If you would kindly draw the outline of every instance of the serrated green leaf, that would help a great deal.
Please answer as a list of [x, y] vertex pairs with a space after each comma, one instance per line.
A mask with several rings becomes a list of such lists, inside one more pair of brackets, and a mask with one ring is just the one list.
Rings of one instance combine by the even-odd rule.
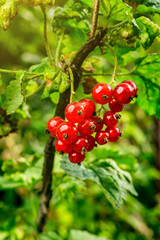
[[100, 10], [101, 10], [105, 17], [106, 15], [107, 19], [108, 17], [114, 20], [121, 21], [126, 20], [126, 18], [131, 19], [132, 19], [132, 8], [131, 8], [127, 5], [121, 0], [101, 0]]
[[19, 71], [16, 75], [16, 79], [12, 81], [11, 81], [4, 94], [3, 93], [1, 97], [2, 99], [2, 107], [7, 110], [7, 113], [8, 115], [14, 113], [19, 106], [23, 103], [24, 98], [22, 85], [23, 79], [25, 76], [25, 72], [21, 71]]
[[90, 168], [85, 168], [83, 165], [80, 167], [69, 162], [68, 159], [64, 159], [66, 160], [61, 161], [61, 168], [67, 173], [82, 180], [91, 180], [97, 183], [102, 189], [107, 199], [111, 202], [114, 207], [118, 207], [122, 205], [124, 200], [126, 199], [127, 192], [129, 192], [133, 194], [133, 195], [137, 195], [137, 194], [133, 186], [131, 176], [128, 172], [121, 170], [113, 160], [100, 160], [93, 164], [89, 164]]
[[139, 38], [140, 36], [142, 46], [146, 49], [148, 49], [150, 47], [157, 36], [160, 36], [160, 27], [149, 19], [143, 16], [142, 16], [138, 18], [137, 17], [136, 21], [140, 29], [139, 34]]
[[73, 230], [73, 229], [70, 231], [69, 240], [83, 240], [81, 239], [88, 240], [108, 240], [104, 237], [102, 237], [94, 235], [86, 231], [77, 230]]

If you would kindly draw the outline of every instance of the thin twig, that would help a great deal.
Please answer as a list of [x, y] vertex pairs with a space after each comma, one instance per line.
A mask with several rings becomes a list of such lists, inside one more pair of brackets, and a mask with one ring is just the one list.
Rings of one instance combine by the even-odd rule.
[[90, 35], [90, 37], [93, 37], [95, 33], [97, 25], [98, 18], [99, 4], [99, 0], [95, 0], [94, 11], [93, 12], [92, 25]]
[[48, 58], [49, 58], [50, 64], [50, 65], [54, 65], [52, 54], [50, 48], [48, 41], [47, 28], [47, 18], [46, 11], [44, 6], [41, 6], [42, 12], [43, 12], [44, 20], [44, 34], [45, 46]]
[[117, 71], [118, 63], [116, 55], [113, 50], [111, 46], [107, 44], [104, 45], [109, 49], [113, 56], [114, 57], [114, 61], [115, 65], [114, 66], [114, 70], [112, 75], [112, 79], [110, 83], [111, 86], [114, 82], [115, 80], [116, 82]]

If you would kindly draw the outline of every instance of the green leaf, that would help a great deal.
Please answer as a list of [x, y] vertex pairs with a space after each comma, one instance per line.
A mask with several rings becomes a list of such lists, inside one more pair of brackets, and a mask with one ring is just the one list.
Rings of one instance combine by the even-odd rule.
[[25, 72], [21, 71], [19, 71], [16, 75], [16, 79], [12, 81], [11, 81], [4, 94], [2, 94], [2, 107], [7, 110], [7, 113], [8, 115], [14, 113], [18, 107], [22, 104], [24, 99], [23, 92], [24, 89], [22, 87], [23, 79], [25, 76]]
[[136, 73], [140, 76], [132, 76], [133, 81], [135, 81], [138, 87], [138, 93], [139, 97], [137, 98], [137, 102], [139, 106], [145, 110], [149, 115], [154, 115], [158, 118], [160, 118], [160, 97], [159, 99], [160, 92], [160, 75], [159, 71], [160, 67], [160, 54], [150, 54], [145, 57], [137, 60], [135, 64], [137, 67]]
[[126, 20], [126, 18], [131, 19], [132, 19], [132, 8], [131, 8], [121, 0], [101, 0], [100, 9], [101, 12], [108, 18], [108, 17], [114, 20], [121, 21]]
[[69, 240], [83, 240], [81, 239], [86, 240], [108, 240], [104, 237], [102, 237], [94, 235], [86, 231], [77, 230], [73, 230], [73, 228], [70, 232], [69, 236]]
[[18, 5], [22, 4], [26, 4], [32, 6], [36, 6], [41, 5], [45, 6], [46, 5], [54, 5], [55, 0], [22, 0], [7, 0], [3, 2], [3, 5], [0, 5], [0, 24], [4, 30], [7, 30], [11, 23], [11, 19], [12, 19], [17, 15], [18, 11]]
[[140, 29], [139, 34], [140, 39], [141, 39], [140, 41], [142, 45], [145, 48], [143, 49], [148, 49], [150, 47], [157, 36], [160, 36], [160, 27], [149, 19], [143, 16], [142, 16], [138, 18], [137, 17], [136, 21]]
[[69, 162], [68, 159], [64, 159], [66, 160], [61, 161], [61, 166], [64, 171], [69, 174], [82, 180], [91, 180], [97, 183], [102, 189], [106, 197], [111, 203], [114, 207], [120, 207], [125, 199], [128, 192], [132, 193], [133, 195], [137, 195], [137, 194], [133, 186], [131, 176], [128, 172], [121, 170], [113, 160], [99, 160], [95, 163], [89, 165], [89, 169], [84, 167], [83, 165], [80, 167]]

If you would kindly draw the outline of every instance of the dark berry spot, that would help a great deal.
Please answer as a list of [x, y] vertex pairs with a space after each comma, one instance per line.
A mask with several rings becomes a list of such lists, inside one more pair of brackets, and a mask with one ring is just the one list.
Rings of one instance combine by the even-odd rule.
[[121, 117], [121, 115], [119, 114], [114, 115], [116, 116], [116, 119], [120, 119]]
[[84, 147], [81, 148], [81, 149], [83, 155], [86, 151], [86, 148]]
[[107, 137], [104, 137], [103, 140], [103, 142], [107, 143], [108, 141]]
[[96, 116], [96, 112], [94, 111], [92, 115], [92, 116]]
[[95, 130], [96, 127], [93, 123], [91, 126], [90, 124], [90, 129], [93, 130]]
[[44, 131], [48, 134], [50, 134], [50, 131], [47, 129]]
[[67, 139], [68, 137], [68, 135], [64, 133], [63, 135], [63, 139]]
[[64, 155], [64, 152], [62, 151], [58, 152], [61, 154], [59, 155]]
[[123, 134], [123, 132], [120, 132], [119, 136], [121, 137]]
[[137, 98], [138, 96], [136, 93], [135, 97]]
[[83, 114], [82, 110], [78, 110], [77, 113], [78, 115], [82, 115]]
[[77, 163], [78, 166], [82, 166], [81, 165], [80, 161], [79, 163]]
[[103, 100], [106, 100], [108, 97], [105, 93], [102, 97]]
[[96, 145], [95, 143], [95, 147], [98, 147], [97, 143]]
[[129, 101], [132, 101], [133, 100], [133, 96], [130, 96], [129, 99]]
[[100, 124], [102, 123], [102, 119], [97, 119], [97, 123]]

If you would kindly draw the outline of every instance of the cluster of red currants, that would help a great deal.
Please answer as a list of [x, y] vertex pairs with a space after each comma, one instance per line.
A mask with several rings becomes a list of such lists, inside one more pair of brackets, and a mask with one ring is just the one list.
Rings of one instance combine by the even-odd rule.
[[[106, 144], [108, 142], [113, 142], [117, 141], [122, 134], [119, 129], [116, 125], [121, 115], [116, 112], [121, 112], [125, 104], [127, 104], [132, 101], [134, 97], [137, 97], [137, 93], [138, 89], [135, 83], [129, 80], [127, 80], [117, 85], [113, 91], [110, 85], [103, 83], [97, 84], [94, 88], [92, 92], [93, 100], [97, 103], [103, 105], [109, 103], [110, 110], [104, 113], [103, 119], [96, 115], [96, 108], [95, 104], [92, 100], [88, 99], [83, 99], [78, 102], [73, 102], [67, 105], [65, 112], [65, 116], [68, 121], [64, 121], [61, 117], [55, 117], [50, 119], [47, 124], [47, 133], [49, 133], [54, 137], [58, 138], [55, 144], [56, 150], [62, 154], [67, 153], [69, 154], [69, 159], [72, 163], [76, 163], [80, 164], [85, 158], [85, 152], [90, 152], [95, 146], [97, 142], [100, 145]], [[102, 130], [105, 125], [106, 130]]]

